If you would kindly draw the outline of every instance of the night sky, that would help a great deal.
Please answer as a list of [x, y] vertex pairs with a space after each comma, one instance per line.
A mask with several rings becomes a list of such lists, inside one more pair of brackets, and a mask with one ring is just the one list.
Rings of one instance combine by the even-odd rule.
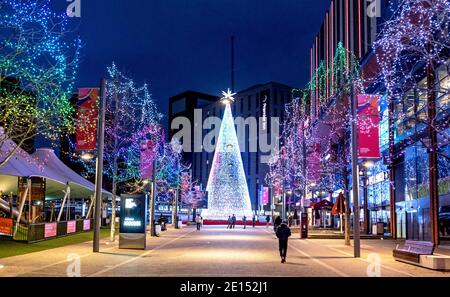
[[[328, 0], [146, 0], [82, 0], [81, 19], [71, 19], [70, 24], [83, 40], [82, 58], [76, 87], [89, 87], [98, 85], [101, 78], [106, 75], [106, 66], [115, 61], [120, 68], [139, 83], [149, 82], [153, 97], [162, 112], [166, 114], [168, 107], [168, 98], [188, 89], [219, 95], [221, 91], [230, 87], [230, 35], [235, 34], [235, 90], [238, 91], [256, 84], [275, 81], [295, 87], [303, 86], [308, 79], [309, 65], [309, 49], [330, 4]], [[66, 0], [51, 0], [55, 10], [65, 12]]]

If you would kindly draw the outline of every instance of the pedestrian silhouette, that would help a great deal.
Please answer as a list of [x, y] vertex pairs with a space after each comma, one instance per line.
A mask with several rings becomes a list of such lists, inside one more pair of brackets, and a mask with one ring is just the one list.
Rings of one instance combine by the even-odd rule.
[[291, 231], [289, 227], [287, 226], [286, 222], [282, 222], [280, 226], [276, 229], [276, 235], [279, 240], [279, 250], [281, 259], [281, 263], [285, 263], [286, 261], [287, 252], [288, 244], [288, 239], [291, 235]]
[[227, 221], [228, 221], [227, 229], [231, 229], [232, 224], [232, 220], [231, 216], [229, 216]]
[[236, 220], [236, 216], [233, 214], [231, 219], [232, 223], [232, 228], [234, 229], [235, 228]]

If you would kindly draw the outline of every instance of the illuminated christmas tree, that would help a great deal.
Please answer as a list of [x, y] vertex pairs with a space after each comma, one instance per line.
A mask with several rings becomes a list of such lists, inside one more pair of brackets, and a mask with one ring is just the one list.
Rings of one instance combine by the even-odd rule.
[[229, 89], [227, 93], [223, 92], [222, 102], [226, 105], [215, 150], [215, 152], [206, 190], [208, 191], [208, 209], [203, 213], [203, 217], [208, 220], [226, 220], [229, 216], [234, 214], [239, 221], [244, 215], [248, 218], [252, 218], [252, 211], [249, 193], [239, 147], [230, 105], [234, 101], [233, 96]]

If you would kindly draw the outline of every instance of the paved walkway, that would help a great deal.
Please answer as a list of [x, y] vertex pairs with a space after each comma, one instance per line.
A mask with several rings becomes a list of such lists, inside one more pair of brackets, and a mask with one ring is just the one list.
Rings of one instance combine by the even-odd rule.
[[238, 229], [230, 230], [220, 226], [208, 226], [199, 231], [189, 227], [179, 230], [170, 229], [158, 238], [149, 238], [147, 250], [119, 250], [117, 243], [101, 242], [101, 253], [92, 253], [92, 242], [88, 242], [14, 257], [0, 259], [0, 276], [66, 276], [68, 271], [77, 271], [74, 265], [77, 261], [69, 260], [79, 256], [80, 276], [252, 276], [371, 276], [375, 275], [388, 276], [450, 276], [450, 273], [438, 272], [394, 261], [391, 255], [395, 242], [386, 240], [362, 240], [362, 256], [359, 260], [352, 257], [353, 248], [345, 246], [342, 240], [309, 239], [301, 241], [295, 233], [289, 243], [287, 263], [281, 265], [278, 253], [278, 245], [271, 228], [260, 227], [243, 230], [240, 225]]

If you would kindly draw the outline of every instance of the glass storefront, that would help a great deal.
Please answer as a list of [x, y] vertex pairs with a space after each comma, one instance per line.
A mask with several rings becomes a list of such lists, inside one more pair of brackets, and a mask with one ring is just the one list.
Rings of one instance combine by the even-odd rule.
[[[438, 160], [438, 172], [439, 176], [438, 180], [439, 206], [439, 212], [438, 216], [439, 226], [439, 233], [441, 240], [450, 241], [450, 158], [450, 144], [444, 140], [444, 138], [442, 135], [437, 138], [440, 143], [447, 143], [447, 144], [439, 147]], [[444, 132], [450, 135], [450, 127]]]
[[387, 228], [390, 223], [390, 212], [389, 208], [390, 202], [390, 184], [389, 179], [388, 170], [387, 166], [383, 164], [383, 161], [378, 161], [373, 168], [370, 169], [367, 173], [367, 190], [368, 200], [369, 218], [370, 226], [377, 223], [384, 223]]
[[400, 162], [395, 164], [396, 182], [396, 202], [397, 224], [397, 237], [416, 240], [431, 240], [430, 208], [429, 195], [429, 163], [427, 149], [423, 146], [421, 142], [416, 142], [405, 149]]
[[[442, 241], [450, 241], [450, 128], [447, 128], [438, 134], [438, 174], [439, 212], [438, 216], [439, 228], [439, 236]], [[443, 125], [448, 125], [448, 120], [446, 123], [444, 117], [448, 117], [450, 113], [450, 96], [448, 92], [450, 89], [450, 77], [445, 67], [444, 67], [438, 71], [439, 86], [439, 90], [437, 98], [437, 111], [439, 115], [437, 119], [439, 121], [443, 121]]]

